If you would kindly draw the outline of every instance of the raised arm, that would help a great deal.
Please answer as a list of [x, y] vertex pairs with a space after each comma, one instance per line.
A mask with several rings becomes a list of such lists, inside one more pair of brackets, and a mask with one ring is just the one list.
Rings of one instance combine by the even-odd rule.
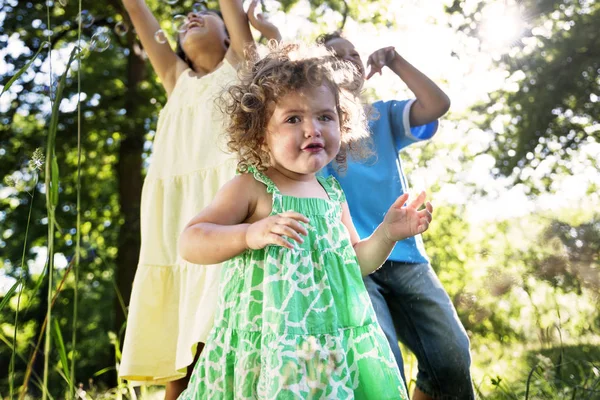
[[233, 65], [240, 62], [245, 58], [245, 51], [249, 45], [254, 43], [250, 29], [247, 16], [243, 8], [242, 0], [219, 0], [220, 7], [231, 41], [231, 47], [235, 60], [231, 60]]
[[266, 39], [271, 40], [281, 41], [282, 38], [279, 29], [272, 23], [267, 19], [263, 13], [256, 13], [256, 8], [258, 4], [258, 0], [253, 0], [250, 5], [247, 13], [249, 21], [252, 27], [259, 31]]
[[165, 43], [159, 43], [155, 38], [156, 32], [161, 29], [158, 21], [154, 16], [144, 0], [122, 0], [135, 29], [155, 71], [169, 96], [172, 91], [179, 75], [187, 66], [185, 62], [177, 56], [165, 38]]
[[410, 126], [420, 126], [433, 122], [442, 116], [449, 110], [450, 104], [450, 99], [433, 81], [403, 58], [393, 47], [387, 47], [376, 51], [369, 58], [367, 63], [371, 68], [367, 78], [368, 79], [376, 73], [381, 71], [384, 66], [387, 66], [403, 80], [411, 91], [415, 94], [416, 100], [413, 104], [410, 111]]
[[369, 238], [360, 240], [352, 221], [347, 203], [342, 206], [342, 221], [349, 231], [351, 241], [355, 250], [361, 271], [363, 276], [370, 274], [380, 267], [388, 258], [397, 241], [422, 233], [427, 229], [432, 219], [432, 205], [428, 202], [425, 209], [418, 210], [425, 200], [424, 192], [409, 204], [404, 206], [408, 198], [408, 194], [401, 195], [390, 208], [386, 214], [383, 221], [375, 230]]

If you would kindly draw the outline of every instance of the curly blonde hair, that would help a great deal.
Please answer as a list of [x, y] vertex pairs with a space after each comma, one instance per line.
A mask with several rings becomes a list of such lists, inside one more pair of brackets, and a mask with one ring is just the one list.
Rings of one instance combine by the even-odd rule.
[[246, 172], [250, 166], [264, 171], [270, 164], [270, 157], [265, 145], [267, 126], [277, 103], [286, 94], [309, 87], [327, 86], [333, 93], [340, 122], [341, 148], [335, 159], [337, 170], [345, 170], [348, 153], [355, 159], [363, 159], [372, 155], [370, 140], [366, 116], [358, 97], [356, 81], [359, 77], [355, 67], [350, 63], [336, 59], [322, 46], [308, 46], [296, 43], [280, 44], [270, 42], [268, 54], [259, 60], [247, 62], [239, 72], [240, 83], [229, 87], [219, 100], [222, 111], [230, 117], [226, 130], [228, 137], [228, 149], [238, 155], [238, 172]]

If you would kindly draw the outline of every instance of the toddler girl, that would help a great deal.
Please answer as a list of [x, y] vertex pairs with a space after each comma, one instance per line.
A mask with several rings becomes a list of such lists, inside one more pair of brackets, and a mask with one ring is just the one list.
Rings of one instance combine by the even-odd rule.
[[334, 159], [343, 167], [348, 151], [365, 153], [360, 139], [367, 136], [362, 106], [351, 94], [341, 89], [341, 83], [347, 84], [347, 65], [330, 57], [321, 49], [304, 49], [297, 45], [284, 45], [251, 66], [240, 82], [229, 89], [225, 108], [230, 117], [229, 146], [238, 156], [238, 169], [241, 173], [220, 189], [212, 203], [190, 222], [180, 238], [180, 254], [191, 263], [214, 264], [229, 260], [223, 264], [215, 324], [182, 399], [289, 399], [293, 398], [402, 399], [408, 398], [388, 343], [378, 324], [361, 276], [374, 271], [385, 261], [396, 241], [425, 231], [431, 219], [432, 205], [418, 211], [425, 198], [424, 192], [406, 207], [407, 194], [398, 198], [370, 238], [360, 241], [354, 228], [342, 190], [334, 178], [322, 178], [316, 174]]

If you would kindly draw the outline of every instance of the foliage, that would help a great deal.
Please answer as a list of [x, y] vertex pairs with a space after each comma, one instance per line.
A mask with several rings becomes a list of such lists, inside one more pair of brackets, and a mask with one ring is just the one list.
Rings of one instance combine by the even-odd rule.
[[[537, 169], [544, 178], [543, 188], [550, 188], [554, 177], [571, 173], [570, 162], [577, 150], [588, 144], [597, 144], [600, 140], [600, 103], [598, 95], [600, 91], [600, 82], [597, 78], [600, 71], [600, 38], [597, 34], [597, 28], [600, 24], [600, 3], [590, 1], [527, 0], [511, 3], [520, 13], [526, 24], [520, 33], [521, 37], [511, 44], [511, 49], [496, 55], [500, 67], [506, 69], [506, 86], [490, 95], [488, 101], [473, 108], [473, 112], [484, 116], [479, 125], [484, 129], [493, 133], [495, 139], [488, 150], [497, 158], [497, 172], [507, 175], [513, 174], [520, 180], [528, 181], [531, 186], [531, 177]], [[478, 1], [454, 0], [447, 12], [460, 16], [453, 25], [469, 38], [477, 38], [485, 24], [484, 16], [488, 1]], [[589, 165], [594, 166], [595, 160], [589, 159]], [[533, 187], [536, 194], [540, 189]], [[495, 15], [490, 18], [501, 18]]]
[[[81, 121], [75, 109], [78, 91], [74, 73], [68, 73], [57, 126], [55, 149], [60, 180], [54, 246], [58, 255], [53, 276], [55, 301], [50, 328], [54, 335], [49, 386], [52, 396], [65, 395], [65, 362], [76, 361], [76, 379], [91, 398], [132, 395], [131, 389], [115, 379], [124, 314], [119, 295], [127, 302], [139, 251], [139, 200], [145, 164], [149, 158], [158, 112], [167, 99], [130, 26], [124, 34], [110, 33], [120, 24], [130, 25], [120, 1], [86, 4], [95, 24], [83, 28], [83, 42], [89, 44], [95, 34], [109, 31], [110, 45], [104, 52], [86, 51], [87, 56], [71, 67], [81, 73]], [[464, 180], [464, 170], [472, 167], [480, 155], [464, 143], [436, 142], [407, 152], [408, 167], [422, 166], [439, 172], [434, 183], [427, 185], [433, 199], [452, 188], [464, 195], [464, 201], [436, 203], [435, 222], [425, 236], [431, 260], [472, 340], [478, 385], [485, 398], [524, 398], [528, 375], [542, 355], [550, 360], [532, 374], [531, 391], [540, 395], [576, 385], [589, 388], [595, 383], [592, 364], [598, 366], [598, 343], [580, 344], [600, 330], [599, 286], [600, 218], [575, 208], [567, 217], [537, 213], [526, 218], [474, 221], [470, 218], [471, 204], [490, 195], [485, 189]], [[47, 273], [43, 270], [49, 220], [44, 200], [46, 189], [36, 149], [46, 147], [51, 117], [51, 102], [57, 88], [52, 84], [64, 70], [64, 63], [77, 41], [77, 3], [23, 2], [0, 0], [0, 48], [19, 41], [25, 50], [5, 52], [6, 69], [0, 78], [7, 92], [2, 94], [0, 125], [0, 245], [3, 275], [23, 283], [0, 298], [0, 393], [7, 394], [10, 383], [22, 384], [48, 309]], [[559, 155], [555, 168], [541, 175], [548, 181], [571, 173], [564, 163], [597, 133], [588, 127], [597, 124], [598, 103], [592, 95], [598, 91], [597, 36], [589, 36], [598, 17], [598, 4], [566, 1], [531, 1], [530, 26], [547, 26], [548, 31], [531, 30], [517, 47], [522, 52], [499, 60], [522, 90], [491, 93], [490, 102], [474, 110], [487, 114], [484, 129], [497, 119], [504, 121], [490, 148], [502, 172], [510, 174], [514, 166], [525, 172], [529, 152], [535, 155], [530, 167], [538, 168], [553, 155]], [[313, 21], [332, 17], [340, 27], [348, 19], [394, 26], [387, 13], [392, 2], [385, 0], [310, 0]], [[79, 230], [83, 238], [78, 287], [77, 349], [71, 347], [75, 278], [68, 268], [75, 254], [75, 236]], [[166, 30], [172, 28], [171, 17], [191, 7], [192, 1], [176, 3], [148, 1]], [[78, 120], [82, 127], [82, 225], [76, 222]], [[464, 24], [456, 27], [467, 35], [478, 8], [470, 9], [462, 1], [456, 0], [447, 11], [464, 15]], [[38, 354], [32, 373], [30, 393], [37, 397], [42, 380], [42, 354]], [[297, 0], [280, 1], [282, 10], [291, 11]], [[515, 347], [519, 349], [520, 369], [512, 368]], [[8, 86], [14, 76], [31, 61], [29, 68]], [[9, 376], [10, 359], [14, 357], [15, 373]], [[449, 129], [464, 130], [456, 123]], [[502, 150], [511, 145], [514, 154]], [[549, 380], [543, 371], [553, 370]]]

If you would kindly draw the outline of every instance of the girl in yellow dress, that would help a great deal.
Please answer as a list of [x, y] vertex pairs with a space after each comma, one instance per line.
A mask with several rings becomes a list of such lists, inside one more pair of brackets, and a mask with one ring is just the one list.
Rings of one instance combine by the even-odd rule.
[[[216, 266], [197, 266], [184, 261], [177, 254], [177, 240], [186, 223], [200, 210], [210, 203], [219, 188], [235, 175], [236, 159], [225, 153], [226, 146], [221, 138], [224, 127], [223, 115], [213, 102], [218, 94], [237, 79], [236, 66], [243, 60], [245, 47], [252, 42], [248, 19], [239, 0], [220, 0], [225, 22], [218, 12], [207, 10], [189, 13], [184, 26], [179, 29], [177, 52], [173, 51], [164, 38], [158, 22], [143, 0], [122, 0], [154, 69], [167, 92], [168, 100], [159, 117], [150, 165], [143, 188], [141, 206], [141, 251], [131, 296], [119, 376], [135, 383], [167, 384], [166, 399], [176, 398], [187, 385], [189, 367], [200, 352], [213, 323], [220, 269]], [[277, 38], [278, 30], [263, 18], [254, 18], [255, 1], [249, 11], [251, 23], [267, 38]]]

